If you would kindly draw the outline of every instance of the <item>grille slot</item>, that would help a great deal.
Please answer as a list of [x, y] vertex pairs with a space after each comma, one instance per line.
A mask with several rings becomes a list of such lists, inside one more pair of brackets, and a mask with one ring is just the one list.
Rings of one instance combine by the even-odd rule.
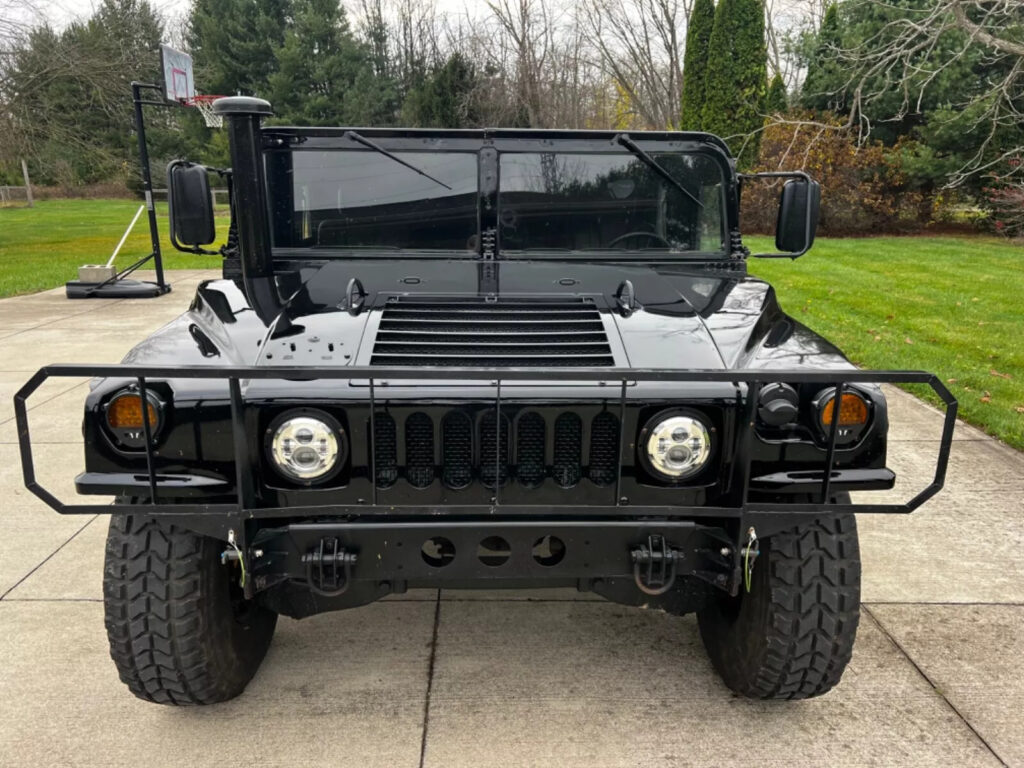
[[498, 474], [498, 484], [504, 485], [508, 478], [508, 464], [509, 422], [507, 416], [502, 413], [500, 420], [496, 419], [496, 414], [492, 411], [487, 411], [480, 420], [480, 477], [485, 486], [494, 489], [496, 469]]
[[374, 437], [375, 459], [374, 465], [377, 487], [386, 488], [394, 484], [398, 476], [396, 427], [394, 418], [388, 413], [374, 413]]
[[463, 488], [469, 485], [472, 479], [472, 466], [473, 448], [472, 423], [468, 414], [460, 411], [450, 411], [444, 418], [442, 424], [442, 451], [443, 461], [442, 480], [447, 487], [455, 489]]
[[595, 415], [591, 425], [588, 477], [595, 484], [601, 486], [608, 486], [615, 482], [617, 470], [619, 441], [619, 419], [607, 410]]
[[613, 366], [615, 361], [597, 306], [590, 298], [528, 299], [509, 298], [493, 301], [478, 297], [449, 298], [397, 297], [388, 301], [383, 311], [371, 358], [371, 365], [419, 366], [457, 366], [498, 365], [522, 367]]
[[520, 483], [524, 486], [530, 488], [538, 486], [543, 481], [545, 474], [545, 425], [543, 417], [537, 412], [528, 412], [521, 415], [517, 422], [516, 445], [516, 473]]
[[565, 488], [573, 486], [579, 482], [581, 470], [580, 466], [581, 458], [582, 424], [580, 417], [574, 413], [563, 413], [558, 416], [554, 425], [554, 445], [553, 478], [558, 485]]
[[434, 435], [433, 422], [427, 414], [421, 412], [415, 412], [407, 418], [405, 426], [406, 475], [410, 484], [417, 488], [424, 488], [432, 483], [435, 475], [434, 458]]

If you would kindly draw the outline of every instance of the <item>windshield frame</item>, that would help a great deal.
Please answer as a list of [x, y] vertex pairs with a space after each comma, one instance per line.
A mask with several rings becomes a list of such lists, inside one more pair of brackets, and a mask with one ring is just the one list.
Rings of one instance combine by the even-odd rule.
[[[495, 179], [499, 156], [505, 153], [555, 153], [630, 155], [630, 151], [615, 141], [620, 132], [594, 131], [515, 129], [462, 130], [458, 129], [342, 128], [267, 126], [262, 129], [262, 159], [266, 170], [270, 230], [275, 229], [269, 166], [275, 153], [337, 150], [375, 152], [346, 135], [354, 132], [392, 153], [478, 152], [478, 233], [486, 231], [489, 217], [497, 224], [498, 187], [488, 183], [485, 154], [489, 149]], [[273, 258], [290, 260], [321, 260], [333, 258], [408, 258], [474, 260], [491, 257], [503, 261], [556, 260], [661, 263], [719, 261], [733, 258], [735, 245], [731, 233], [738, 231], [737, 178], [733, 161], [724, 142], [711, 134], [680, 132], [630, 132], [630, 136], [639, 148], [656, 157], [668, 153], [700, 153], [713, 160], [721, 172], [720, 201], [723, 247], [715, 251], [674, 251], [663, 249], [602, 249], [568, 250], [536, 248], [521, 250], [503, 249], [499, 241], [491, 254], [485, 253], [483, 242], [476, 251], [370, 246], [341, 247], [276, 245], [272, 247]]]

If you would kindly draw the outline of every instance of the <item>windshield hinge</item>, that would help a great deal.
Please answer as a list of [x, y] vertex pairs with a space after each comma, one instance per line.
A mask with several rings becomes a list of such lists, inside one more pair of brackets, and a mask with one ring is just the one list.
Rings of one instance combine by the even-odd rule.
[[483, 230], [481, 240], [481, 255], [483, 260], [494, 260], [496, 257], [497, 232], [495, 228], [488, 228]]

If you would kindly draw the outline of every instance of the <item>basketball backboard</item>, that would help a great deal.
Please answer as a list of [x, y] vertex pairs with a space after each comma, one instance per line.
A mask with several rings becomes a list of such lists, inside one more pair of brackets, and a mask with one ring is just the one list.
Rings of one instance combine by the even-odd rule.
[[166, 45], [160, 45], [163, 78], [164, 96], [170, 102], [180, 103], [189, 102], [195, 95], [195, 86], [193, 74], [192, 58], [189, 54], [181, 52]]

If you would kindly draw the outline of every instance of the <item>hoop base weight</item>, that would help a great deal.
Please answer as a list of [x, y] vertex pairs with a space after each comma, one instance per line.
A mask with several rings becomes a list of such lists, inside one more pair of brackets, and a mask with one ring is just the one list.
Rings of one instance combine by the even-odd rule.
[[122, 279], [104, 284], [79, 281], [70, 281], [66, 283], [66, 298], [71, 299], [104, 298], [110, 299], [147, 298], [154, 298], [172, 291], [170, 285], [161, 286], [157, 283], [127, 279]]

